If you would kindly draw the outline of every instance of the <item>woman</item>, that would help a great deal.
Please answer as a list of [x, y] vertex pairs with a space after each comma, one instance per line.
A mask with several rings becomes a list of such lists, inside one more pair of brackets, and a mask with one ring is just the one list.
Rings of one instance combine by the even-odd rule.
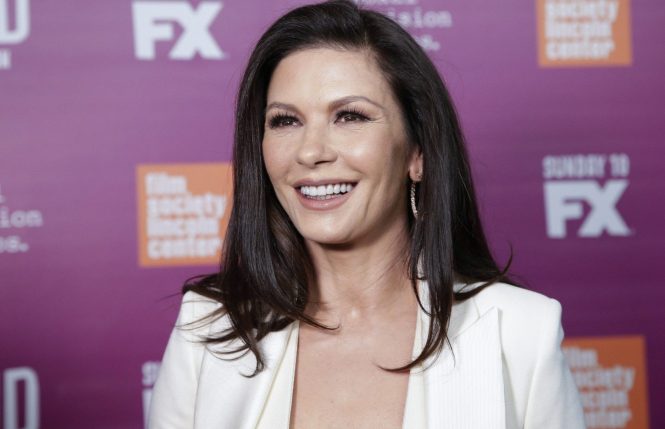
[[436, 69], [414, 40], [393, 21], [374, 12], [360, 10], [350, 1], [336, 1], [298, 8], [278, 20], [262, 37], [251, 56], [238, 96], [234, 153], [234, 201], [220, 273], [190, 282], [154, 388], [150, 428], [322, 428], [333, 427], [402, 428], [582, 428], [583, 422], [577, 392], [561, 352], [560, 305], [555, 301], [513, 286], [491, 256], [480, 223], [463, 139], [453, 106]]

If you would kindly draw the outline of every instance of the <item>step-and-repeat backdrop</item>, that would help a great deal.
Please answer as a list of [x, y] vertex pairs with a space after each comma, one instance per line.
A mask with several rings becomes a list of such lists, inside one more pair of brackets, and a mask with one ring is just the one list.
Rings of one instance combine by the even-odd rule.
[[[231, 205], [230, 161], [235, 90], [252, 46], [273, 20], [302, 1], [282, 0], [142, 0], [88, 1], [0, 0], [0, 336], [1, 406], [4, 428], [142, 428], [163, 349], [178, 310], [180, 286], [187, 277], [214, 271]], [[366, 0], [361, 2], [390, 16], [412, 33], [438, 66], [456, 100], [467, 135], [486, 228], [498, 260], [503, 263], [513, 249], [515, 276], [529, 287], [562, 302], [567, 356], [583, 397], [588, 428], [665, 428], [665, 368], [663, 258], [665, 254], [665, 184], [663, 139], [665, 135], [665, 5], [656, 1], [606, 0]]]

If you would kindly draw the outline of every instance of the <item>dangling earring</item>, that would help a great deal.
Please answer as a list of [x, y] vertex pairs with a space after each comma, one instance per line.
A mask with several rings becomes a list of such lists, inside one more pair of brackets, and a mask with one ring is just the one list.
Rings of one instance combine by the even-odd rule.
[[411, 208], [414, 218], [418, 219], [418, 211], [416, 205], [416, 182], [412, 181], [410, 189], [410, 196]]

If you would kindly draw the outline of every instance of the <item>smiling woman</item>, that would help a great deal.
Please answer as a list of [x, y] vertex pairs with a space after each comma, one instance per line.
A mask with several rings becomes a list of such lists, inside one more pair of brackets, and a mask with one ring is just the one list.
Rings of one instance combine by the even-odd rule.
[[391, 19], [344, 0], [297, 8], [276, 21], [255, 46], [239, 90], [234, 151], [234, 202], [219, 273], [189, 280], [178, 320], [167, 347], [151, 405], [150, 428], [317, 428], [321, 427], [414, 428], [580, 428], [584, 426], [577, 392], [561, 351], [560, 305], [555, 301], [515, 286], [492, 258], [481, 226], [462, 134], [451, 99], [433, 64], [409, 34]]

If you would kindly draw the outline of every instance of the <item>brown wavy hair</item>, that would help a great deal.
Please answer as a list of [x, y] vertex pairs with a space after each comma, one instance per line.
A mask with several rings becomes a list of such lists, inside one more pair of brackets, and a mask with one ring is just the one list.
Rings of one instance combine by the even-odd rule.
[[[281, 330], [296, 320], [329, 330], [304, 313], [311, 287], [315, 284], [314, 268], [301, 236], [277, 200], [264, 165], [262, 150], [267, 90], [273, 72], [281, 60], [294, 52], [313, 47], [368, 51], [373, 55], [401, 108], [409, 141], [421, 150], [424, 162], [423, 178], [418, 187], [418, 219], [409, 218], [408, 274], [417, 297], [417, 280], [427, 280], [430, 308], [426, 310], [432, 319], [423, 351], [412, 363], [389, 371], [405, 371], [440, 352], [447, 341], [447, 330], [453, 302], [466, 300], [496, 281], [512, 283], [506, 275], [510, 260], [505, 269], [500, 269], [490, 252], [480, 220], [463, 136], [454, 106], [447, 90], [433, 63], [410, 35], [391, 19], [377, 12], [362, 9], [350, 1], [338, 0], [297, 8], [278, 19], [261, 37], [251, 55], [240, 86], [237, 100], [233, 158], [234, 198], [219, 272], [187, 279], [182, 292], [192, 291], [221, 303], [221, 307], [205, 319], [210, 322], [227, 316], [231, 327], [204, 339], [208, 343], [224, 343], [238, 338], [242, 345], [221, 354], [253, 353], [256, 359], [255, 375], [264, 368], [265, 363], [258, 344], [268, 333]], [[452, 287], [456, 277], [466, 283], [483, 282], [480, 286], [465, 292], [455, 292]], [[406, 186], [404, 210], [408, 210]]]

